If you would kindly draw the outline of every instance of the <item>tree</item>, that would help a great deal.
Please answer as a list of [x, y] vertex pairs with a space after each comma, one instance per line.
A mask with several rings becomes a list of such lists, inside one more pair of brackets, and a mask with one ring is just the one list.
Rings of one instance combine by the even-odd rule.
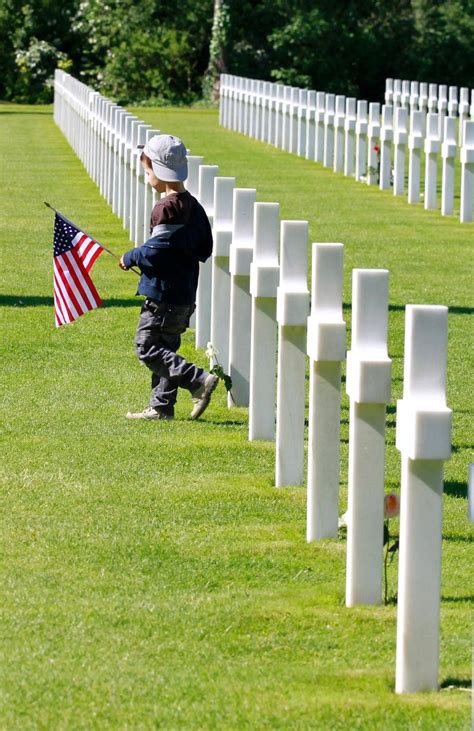
[[179, 7], [162, 0], [0, 0], [0, 97], [20, 101], [49, 101], [54, 66], [61, 66], [120, 103], [190, 103], [200, 98], [217, 99], [220, 74], [224, 72], [374, 100], [382, 98], [386, 76], [472, 87], [474, 75], [474, 9], [473, 0], [199, 0], [181, 0]]
[[104, 93], [120, 101], [137, 103], [151, 101], [190, 103], [200, 96], [202, 76], [207, 64], [207, 52], [211, 21], [210, 16], [211, 0], [204, 0], [197, 4], [190, 0], [183, 0], [180, 5], [180, 12], [163, 0], [141, 0], [139, 5], [133, 0], [109, 0], [104, 7], [103, 0], [84, 0], [81, 4], [74, 23], [74, 30], [82, 41], [83, 53], [81, 61], [82, 78]]
[[52, 100], [52, 79], [55, 67], [72, 68], [75, 56], [75, 42], [70, 23], [78, 5], [77, 0], [13, 0], [3, 0], [0, 6], [0, 42], [2, 50], [0, 57], [0, 97], [28, 102]]
[[203, 85], [203, 97], [211, 101], [217, 101], [219, 97], [220, 81], [220, 74], [226, 73], [226, 57], [230, 19], [228, 6], [226, 0], [214, 0], [214, 7], [212, 32], [209, 50], [209, 63], [204, 76]]

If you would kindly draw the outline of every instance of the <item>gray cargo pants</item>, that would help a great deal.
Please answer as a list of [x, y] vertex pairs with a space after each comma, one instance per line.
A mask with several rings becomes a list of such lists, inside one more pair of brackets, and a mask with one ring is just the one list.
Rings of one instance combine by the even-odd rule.
[[207, 372], [186, 360], [176, 353], [181, 343], [181, 335], [188, 328], [190, 318], [194, 310], [194, 305], [174, 305], [163, 303], [157, 303], [147, 299], [142, 307], [135, 337], [135, 352], [140, 361], [152, 371], [150, 407], [151, 406], [168, 415], [173, 415], [177, 395], [178, 387], [184, 388], [193, 393], [204, 383]]

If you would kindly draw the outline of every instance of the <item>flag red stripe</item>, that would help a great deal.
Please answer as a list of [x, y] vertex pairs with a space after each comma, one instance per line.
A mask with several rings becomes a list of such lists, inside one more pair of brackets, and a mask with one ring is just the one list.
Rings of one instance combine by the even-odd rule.
[[[81, 314], [83, 314], [91, 308], [91, 304], [79, 278], [77, 269], [79, 260], [76, 261], [73, 255], [74, 249], [68, 251], [63, 255], [68, 272], [70, 286], [74, 288], [76, 297], [81, 305], [82, 310]], [[82, 268], [82, 264], [80, 262], [78, 266]]]
[[78, 255], [77, 251], [74, 247], [69, 253], [75, 259], [77, 266], [77, 271], [78, 278], [80, 278], [86, 294], [91, 304], [92, 308], [98, 307], [102, 302], [92, 281], [84, 267], [82, 262]]
[[68, 291], [66, 284], [63, 280], [60, 262], [55, 260], [54, 267], [56, 287], [59, 295], [66, 311], [66, 319], [70, 318], [69, 321], [72, 321], [77, 318], [79, 314], [76, 309], [77, 305], [72, 299]]
[[53, 289], [55, 298], [57, 302], [57, 307], [61, 315], [61, 319], [66, 320], [68, 316], [68, 312], [61, 292], [59, 286], [57, 275], [55, 269], [53, 271]]
[[103, 249], [101, 245], [82, 232], [78, 232], [74, 238], [73, 243], [79, 255], [79, 257], [82, 261], [87, 272], [89, 272], [98, 256], [102, 253]]
[[71, 302], [67, 300], [67, 295], [61, 290], [61, 286], [58, 281], [55, 293], [58, 301], [64, 324], [71, 322], [76, 319], [79, 315], [73, 310]]
[[54, 309], [56, 326], [63, 324], [65, 322], [61, 304], [57, 295], [56, 288], [54, 288]]
[[79, 256], [82, 261], [87, 272], [89, 272], [98, 256], [103, 252], [103, 248], [93, 240], [86, 238], [85, 241], [82, 241], [75, 246]]
[[65, 324], [74, 320], [78, 315], [74, 315], [71, 311], [67, 299], [62, 291], [60, 280], [55, 272], [54, 278], [55, 288], [55, 294], [58, 299]]
[[56, 257], [57, 268], [57, 272], [64, 291], [64, 296], [70, 303], [74, 311], [74, 319], [76, 319], [87, 310], [84, 309], [84, 303], [81, 304], [77, 296], [77, 291], [73, 281], [71, 279], [67, 262], [64, 261], [64, 255]]
[[[57, 288], [54, 273], [53, 271], [53, 286], [54, 306], [54, 310], [56, 323], [56, 327], [63, 323], [64, 318], [61, 304], [57, 295]], [[61, 322], [58, 321], [61, 320]]]
[[62, 313], [60, 309], [60, 305], [55, 290], [54, 292], [54, 309], [55, 323], [56, 327], [58, 327], [63, 324], [64, 324], [64, 321]]
[[79, 244], [86, 238], [86, 233], [85, 235], [82, 231], [78, 231], [78, 232], [74, 237], [72, 241], [73, 246], [74, 245]]
[[100, 255], [103, 251], [102, 247], [98, 247], [90, 253], [89, 252], [88, 257], [85, 262], [86, 271], [89, 272], [92, 268], [92, 267], [96, 260]]

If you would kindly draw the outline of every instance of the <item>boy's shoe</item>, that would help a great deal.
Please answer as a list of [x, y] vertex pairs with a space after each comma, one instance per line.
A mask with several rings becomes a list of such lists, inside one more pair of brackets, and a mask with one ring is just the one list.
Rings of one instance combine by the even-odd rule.
[[196, 419], [200, 417], [210, 403], [211, 396], [217, 385], [219, 380], [217, 376], [209, 374], [202, 385], [200, 386], [198, 390], [193, 393], [192, 398], [194, 405], [191, 414], [191, 419]]
[[170, 420], [174, 419], [174, 416], [169, 414], [164, 413], [150, 406], [146, 406], [142, 412], [135, 412], [137, 413], [129, 412], [125, 415], [127, 419], [134, 419], [155, 420], [157, 419], [162, 420]]

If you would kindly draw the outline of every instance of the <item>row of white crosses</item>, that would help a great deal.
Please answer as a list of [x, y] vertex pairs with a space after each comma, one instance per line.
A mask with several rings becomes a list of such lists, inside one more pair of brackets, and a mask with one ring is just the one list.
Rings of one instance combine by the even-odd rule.
[[[235, 178], [218, 176], [218, 166], [204, 164], [202, 156], [189, 156], [188, 186], [206, 208], [212, 224], [215, 243], [212, 259], [201, 271], [207, 290], [198, 305], [197, 322], [208, 328], [222, 364], [229, 369], [234, 381], [233, 394], [236, 405], [249, 405], [249, 440], [276, 440], [275, 479], [276, 487], [304, 484], [305, 373], [307, 356], [310, 360], [310, 383], [307, 506], [307, 542], [338, 536], [341, 367], [345, 357], [346, 326], [343, 317], [343, 244], [315, 243], [312, 247], [311, 298], [307, 284], [308, 222], [279, 220], [279, 204], [256, 202], [256, 189], [237, 188]], [[406, 311], [404, 396], [397, 408], [397, 447], [402, 455], [399, 592], [396, 671], [396, 692], [412, 692], [438, 688], [439, 628], [443, 462], [450, 457], [451, 411], [446, 407], [447, 307], [410, 305]], [[350, 398], [347, 573], [346, 605], [381, 604], [384, 482], [385, 410], [390, 399], [391, 363], [387, 353], [388, 271], [356, 269], [353, 273], [351, 349], [347, 355], [347, 392]], [[109, 118], [89, 114], [89, 93], [96, 94], [71, 78], [61, 74], [56, 86], [55, 119], [107, 199], [122, 218], [113, 178], [127, 179], [131, 148], [124, 156], [123, 170], [119, 148], [105, 140]], [[122, 185], [125, 211], [133, 209], [132, 186]]]
[[55, 98], [54, 109], [55, 121], [70, 141], [73, 148], [112, 209], [122, 220], [124, 228], [129, 231], [130, 240], [138, 246], [148, 238], [150, 215], [154, 200], [154, 193], [145, 183], [138, 145], [143, 145], [155, 134], [160, 132], [68, 74], [60, 70], [55, 71]]
[[[461, 171], [460, 218], [463, 223], [472, 221], [474, 209], [474, 167], [472, 161], [474, 153], [474, 107], [465, 103], [447, 104], [448, 116], [435, 105], [419, 105], [420, 96], [412, 96], [413, 106], [408, 105], [404, 96], [402, 105], [393, 94], [385, 105], [332, 94], [307, 90], [223, 74], [221, 78], [220, 123], [226, 128], [246, 134], [284, 150], [316, 161], [333, 170], [384, 189], [391, 189], [393, 176], [393, 195], [406, 196], [410, 204], [417, 204], [424, 194], [424, 209], [438, 209], [437, 187], [440, 157], [442, 161], [441, 198], [441, 215], [452, 215], [454, 211], [455, 181], [454, 171], [456, 157], [460, 155]], [[422, 194], [421, 163], [422, 153], [425, 157], [424, 191]], [[457, 127], [462, 131], [462, 144], [457, 142]], [[405, 186], [406, 171], [408, 178], [407, 190]]]
[[409, 109], [410, 112], [417, 111], [436, 113], [443, 116], [459, 117], [459, 136], [462, 132], [463, 121], [469, 118], [474, 119], [474, 89], [446, 85], [387, 78], [384, 98], [387, 105]]

